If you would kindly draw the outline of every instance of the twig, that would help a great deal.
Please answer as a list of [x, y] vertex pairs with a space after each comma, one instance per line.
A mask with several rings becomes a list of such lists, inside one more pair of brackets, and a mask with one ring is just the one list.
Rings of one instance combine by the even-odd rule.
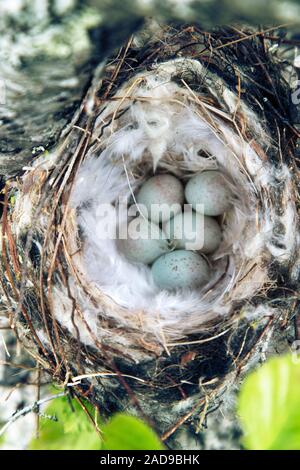
[[[37, 364], [37, 377], [36, 396], [36, 402], [38, 403], [41, 398], [40, 388], [41, 372], [40, 366], [41, 365]], [[36, 416], [36, 427], [35, 434], [37, 440], [39, 438], [39, 434], [40, 416], [40, 407], [37, 405], [38, 406]]]
[[10, 357], [10, 353], [9, 352], [4, 338], [2, 334], [1, 335], [1, 339], [5, 352], [8, 357]]
[[30, 413], [31, 412], [36, 412], [37, 409], [42, 405], [57, 398], [58, 398], [62, 397], [66, 395], [66, 391], [59, 393], [55, 395], [49, 396], [37, 401], [32, 404], [25, 407], [18, 411], [14, 412], [14, 413], [9, 419], [5, 425], [0, 429], [0, 437], [5, 433], [10, 426], [12, 424], [21, 417], [26, 415]]
[[221, 45], [214, 48], [214, 50], [217, 50], [240, 42], [245, 40], [254, 38], [258, 36], [264, 35], [266, 33], [292, 25], [293, 24], [292, 22], [290, 23], [283, 24], [276, 26], [272, 27], [263, 31], [259, 31], [254, 33], [250, 35], [243, 36], [242, 38], [236, 39], [227, 43]]
[[[99, 377], [114, 376], [118, 376], [118, 374], [117, 373], [107, 372], [100, 372], [98, 373], [84, 374], [72, 378], [73, 383], [69, 383], [66, 385], [70, 386], [68, 387], [80, 384], [82, 379], [89, 378]], [[147, 383], [146, 381], [140, 378], [131, 375], [125, 374], [123, 374], [123, 377], [130, 378], [139, 381], [143, 383]]]
[[203, 398], [185, 415], [182, 417], [170, 428], [161, 436], [161, 440], [164, 441], [168, 439], [174, 432], [192, 416], [197, 410], [200, 407], [205, 403], [205, 398]]
[[36, 369], [36, 367], [31, 367], [24, 365], [15, 363], [10, 361], [6, 361], [0, 360], [0, 365], [2, 366], [6, 366], [17, 369], [23, 369], [29, 371], [35, 371]]
[[168, 346], [172, 347], [177, 346], [187, 345], [196, 344], [201, 344], [209, 342], [224, 335], [228, 332], [230, 331], [231, 327], [228, 328], [224, 330], [220, 333], [214, 336], [200, 340], [191, 341], [183, 342], [172, 343], [168, 343]]

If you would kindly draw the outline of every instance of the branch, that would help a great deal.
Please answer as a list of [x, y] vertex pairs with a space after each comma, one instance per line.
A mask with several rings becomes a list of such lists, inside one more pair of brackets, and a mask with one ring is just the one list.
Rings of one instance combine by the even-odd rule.
[[32, 405], [29, 405], [25, 407], [18, 411], [14, 412], [7, 422], [0, 430], [0, 437], [5, 433], [11, 424], [12, 424], [22, 416], [24, 416], [31, 412], [37, 412], [39, 406], [44, 404], [54, 399], [62, 397], [66, 395], [66, 392], [60, 392], [58, 394], [46, 397], [33, 403]]

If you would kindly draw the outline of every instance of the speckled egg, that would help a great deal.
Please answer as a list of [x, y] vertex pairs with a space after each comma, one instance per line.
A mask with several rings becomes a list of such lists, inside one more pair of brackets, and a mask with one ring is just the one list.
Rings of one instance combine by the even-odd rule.
[[166, 221], [176, 214], [181, 211], [181, 206], [184, 201], [184, 189], [181, 181], [171, 174], [162, 174], [160, 175], [154, 176], [147, 180], [141, 187], [136, 197], [141, 213], [148, 217], [153, 222], [157, 223]]
[[222, 174], [218, 171], [207, 171], [194, 175], [188, 182], [185, 189], [185, 195], [187, 202], [191, 204], [194, 210], [209, 216], [214, 216], [221, 215], [229, 209], [231, 205], [230, 201], [231, 193]]
[[152, 274], [155, 284], [159, 287], [163, 289], [171, 290], [179, 288], [196, 288], [208, 282], [210, 277], [210, 270], [208, 265], [204, 258], [197, 253], [185, 250], [176, 250], [159, 257], [152, 266]]
[[129, 222], [128, 227], [128, 235], [127, 239], [119, 239], [117, 242], [118, 248], [130, 261], [135, 262], [150, 264], [156, 259], [169, 251], [168, 241], [163, 231], [155, 224], [142, 217], [138, 217]]
[[165, 223], [164, 230], [168, 238], [172, 241], [175, 248], [190, 250], [199, 250], [203, 253], [210, 254], [217, 250], [220, 244], [222, 235], [221, 229], [217, 221], [211, 217], [201, 214], [191, 210], [186, 210]]

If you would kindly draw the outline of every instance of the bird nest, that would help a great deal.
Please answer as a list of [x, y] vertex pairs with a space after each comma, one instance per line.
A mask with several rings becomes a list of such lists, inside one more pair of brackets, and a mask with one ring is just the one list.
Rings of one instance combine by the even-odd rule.
[[[2, 224], [2, 253], [4, 304], [12, 326], [23, 344], [53, 378], [85, 396], [105, 413], [133, 407], [157, 425], [166, 439], [181, 424], [203, 411], [204, 415], [253, 360], [276, 329], [285, 327], [293, 314], [299, 257], [295, 145], [298, 134], [289, 121], [289, 85], [284, 81], [280, 66], [268, 51], [268, 39], [252, 31], [239, 32], [230, 28], [208, 33], [195, 26], [157, 28], [148, 35], [144, 32], [131, 39], [106, 65], [99, 67], [80, 107], [55, 148], [37, 158], [21, 177], [6, 184]], [[213, 169], [222, 172], [231, 194], [231, 208], [221, 219], [223, 237], [219, 249], [207, 258], [213, 273], [209, 283], [200, 289], [162, 290], [153, 283], [149, 267], [132, 263], [119, 251], [115, 233], [120, 222], [116, 216], [122, 201], [128, 205], [143, 182], [153, 174], [172, 173], [184, 183], [195, 173]]]

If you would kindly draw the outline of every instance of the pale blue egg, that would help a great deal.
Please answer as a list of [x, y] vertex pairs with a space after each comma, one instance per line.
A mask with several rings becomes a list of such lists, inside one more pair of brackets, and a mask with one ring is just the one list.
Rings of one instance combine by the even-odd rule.
[[197, 253], [185, 250], [177, 250], [161, 256], [156, 260], [152, 266], [152, 275], [155, 283], [159, 288], [170, 290], [181, 288], [196, 288], [201, 286], [208, 282], [210, 277], [210, 269], [205, 259]]
[[135, 262], [150, 264], [161, 255], [168, 252], [170, 250], [167, 238], [162, 230], [155, 224], [142, 217], [138, 217], [129, 222], [128, 227], [128, 235], [126, 239], [118, 239], [117, 244], [119, 249], [130, 261]]
[[165, 223], [163, 227], [168, 238], [172, 241], [174, 246], [179, 249], [196, 250], [206, 254], [210, 254], [217, 250], [220, 244], [222, 235], [221, 229], [217, 221], [211, 217], [186, 209], [186, 210], [178, 214], [173, 218]]
[[222, 214], [229, 210], [231, 205], [231, 191], [230, 191], [223, 175], [219, 171], [215, 171], [205, 171], [194, 176], [187, 183], [185, 190], [185, 196], [188, 203], [192, 205], [193, 209], [208, 216], [217, 216]]
[[181, 181], [171, 174], [160, 174], [162, 175], [157, 175], [150, 178], [143, 184], [137, 194], [136, 199], [140, 210], [142, 214], [149, 218], [152, 222], [157, 223], [165, 221], [169, 219], [182, 210], [180, 209], [184, 201], [184, 189]]

